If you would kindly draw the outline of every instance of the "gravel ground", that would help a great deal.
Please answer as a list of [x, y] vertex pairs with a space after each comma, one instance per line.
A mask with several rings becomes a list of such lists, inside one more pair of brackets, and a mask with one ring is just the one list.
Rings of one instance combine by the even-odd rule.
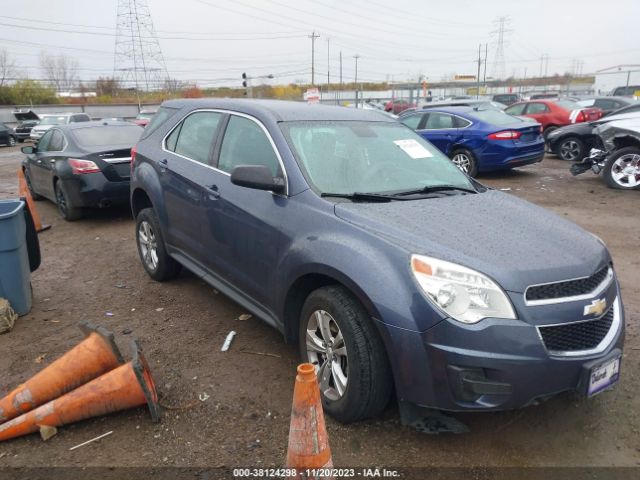
[[[13, 332], [0, 336], [0, 396], [69, 349], [83, 337], [75, 325], [85, 319], [112, 329], [126, 356], [130, 339], [139, 338], [153, 370], [164, 411], [162, 422], [154, 425], [145, 409], [137, 409], [60, 428], [58, 435], [44, 444], [37, 434], [0, 444], [0, 467], [102, 466], [170, 466], [193, 467], [282, 466], [285, 455], [294, 373], [298, 358], [294, 347], [285, 345], [280, 334], [257, 319], [237, 320], [245, 310], [186, 271], [174, 281], [162, 284], [149, 280], [139, 262], [134, 241], [134, 224], [127, 209], [98, 211], [76, 223], [62, 221], [51, 202], [37, 202], [39, 213], [53, 228], [40, 234], [43, 264], [33, 275], [34, 305], [31, 313], [19, 319]], [[617, 388], [589, 400], [568, 394], [520, 411], [458, 415], [472, 430], [469, 434], [428, 436], [400, 426], [397, 407], [392, 404], [381, 418], [347, 426], [326, 420], [335, 466], [433, 467], [438, 466], [640, 466], [640, 385], [639, 381], [640, 345], [638, 322], [640, 314], [639, 255], [640, 225], [637, 205], [640, 193], [609, 190], [599, 178], [589, 173], [571, 178], [566, 163], [548, 156], [543, 163], [500, 175], [485, 176], [479, 180], [557, 212], [602, 237], [611, 250], [621, 283], [627, 318], [627, 334], [621, 381]], [[16, 173], [21, 157], [18, 148], [0, 148], [0, 198], [17, 196]], [[110, 437], [71, 452], [68, 448], [111, 430]], [[230, 329], [238, 332], [229, 353], [218, 351]]]

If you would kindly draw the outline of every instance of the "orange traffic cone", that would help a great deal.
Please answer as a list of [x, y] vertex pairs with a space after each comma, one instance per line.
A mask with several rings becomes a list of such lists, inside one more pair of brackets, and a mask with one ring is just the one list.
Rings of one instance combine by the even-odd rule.
[[333, 466], [320, 397], [320, 393], [315, 372], [315, 367], [311, 364], [305, 363], [298, 366], [293, 398], [286, 466], [298, 469], [298, 478], [304, 478], [300, 469], [315, 468], [332, 468]]
[[0, 423], [12, 419], [77, 387], [115, 368], [124, 362], [115, 342], [113, 334], [105, 329], [83, 322], [79, 326], [86, 336], [84, 340], [43, 370], [0, 400]]
[[57, 427], [90, 418], [147, 404], [150, 410], [153, 422], [160, 419], [155, 386], [148, 367], [137, 342], [133, 341], [134, 355], [133, 360], [85, 384], [70, 392], [0, 426], [0, 441], [6, 440], [36, 432], [42, 427]]
[[18, 171], [19, 189], [19, 193], [20, 197], [25, 197], [27, 201], [27, 205], [33, 219], [37, 233], [51, 228], [51, 225], [43, 225], [41, 221], [40, 217], [37, 211], [32, 197], [27, 185], [25, 176], [21, 167]]

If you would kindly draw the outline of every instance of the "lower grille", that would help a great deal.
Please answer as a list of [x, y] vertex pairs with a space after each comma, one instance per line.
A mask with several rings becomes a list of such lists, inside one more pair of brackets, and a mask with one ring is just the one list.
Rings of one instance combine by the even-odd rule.
[[539, 332], [546, 348], [550, 352], [574, 352], [595, 349], [603, 340], [611, 328], [614, 320], [614, 305], [603, 316], [598, 319], [550, 326], [544, 326], [538, 327]]

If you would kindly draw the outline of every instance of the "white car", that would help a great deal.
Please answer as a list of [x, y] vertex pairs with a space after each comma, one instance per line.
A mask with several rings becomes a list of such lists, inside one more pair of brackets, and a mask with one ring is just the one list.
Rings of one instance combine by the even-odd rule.
[[30, 134], [30, 138], [34, 141], [38, 141], [43, 136], [45, 132], [53, 126], [81, 122], [86, 122], [92, 120], [87, 113], [59, 113], [57, 114], [45, 114], [39, 115], [40, 119], [39, 124], [33, 127]]

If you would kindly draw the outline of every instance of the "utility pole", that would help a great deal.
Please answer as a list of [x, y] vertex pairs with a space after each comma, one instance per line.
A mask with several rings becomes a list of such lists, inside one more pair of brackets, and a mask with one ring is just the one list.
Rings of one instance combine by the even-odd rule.
[[480, 98], [479, 97], [480, 87], [480, 76], [482, 59], [481, 58], [481, 44], [479, 44], [478, 55], [477, 79], [477, 86], [476, 99]]
[[488, 48], [488, 43], [486, 43], [485, 46], [485, 53], [484, 66], [483, 85], [486, 92], [486, 78], [487, 68]]
[[549, 76], [548, 75], [548, 71], [549, 55], [547, 54], [545, 54], [545, 77]]
[[331, 39], [327, 38], [327, 93], [329, 93], [330, 87], [330, 40]]
[[544, 54], [542, 54], [540, 60], [540, 68], [539, 77], [542, 77], [543, 69], [544, 58]]
[[313, 31], [311, 35], [307, 37], [311, 39], [312, 49], [311, 74], [311, 85], [315, 87], [315, 40], [320, 37], [320, 35], [315, 33], [315, 31]]
[[[343, 85], [342, 66], [342, 52], [340, 51], [339, 60], [340, 71], [339, 73], [340, 91], [341, 93], [344, 89]], [[337, 102], [339, 102], [339, 99], [337, 99]]]
[[357, 80], [358, 68], [358, 60], [360, 56], [361, 55], [357, 54], [353, 57], [355, 60], [355, 88], [355, 97], [356, 109], [358, 106], [358, 84]]

